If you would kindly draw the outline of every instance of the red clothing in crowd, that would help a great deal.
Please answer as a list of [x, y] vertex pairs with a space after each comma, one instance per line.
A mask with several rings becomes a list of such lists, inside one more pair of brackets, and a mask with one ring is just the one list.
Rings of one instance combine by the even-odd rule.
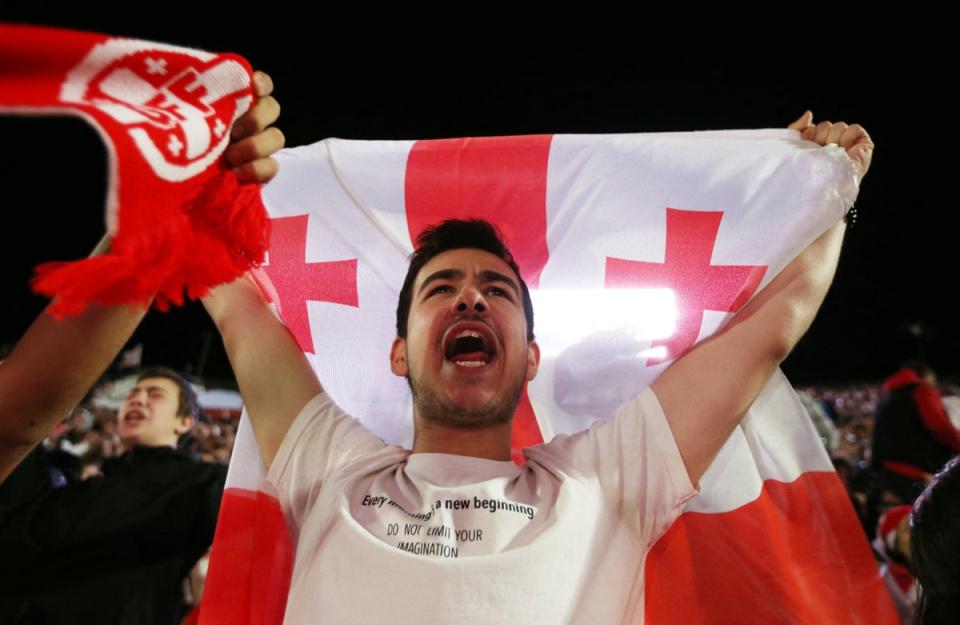
[[949, 458], [960, 452], [960, 432], [952, 424], [943, 405], [939, 391], [910, 369], [901, 369], [884, 382], [884, 394], [877, 408], [873, 455], [874, 464], [908, 477], [920, 479], [940, 468]]

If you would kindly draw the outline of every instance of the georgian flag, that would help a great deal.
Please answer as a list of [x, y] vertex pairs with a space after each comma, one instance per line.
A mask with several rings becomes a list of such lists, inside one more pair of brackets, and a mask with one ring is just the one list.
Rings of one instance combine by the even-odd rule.
[[[795, 256], [843, 215], [857, 194], [854, 167], [840, 148], [801, 141], [796, 130], [771, 130], [650, 134], [521, 136], [422, 141], [351, 141], [332, 139], [280, 152], [281, 172], [263, 194], [272, 224], [270, 247], [259, 280], [336, 403], [390, 443], [412, 443], [412, 403], [405, 380], [391, 375], [388, 362], [397, 298], [415, 237], [427, 225], [452, 217], [481, 217], [500, 227], [532, 291], [542, 360], [538, 377], [528, 385], [514, 419], [514, 451], [612, 416], [616, 408], [650, 384], [669, 364], [726, 323]], [[647, 556], [646, 618], [649, 623], [751, 624], [790, 623], [893, 625], [897, 618], [844, 489], [791, 387], [778, 371], [701, 480], [701, 492]], [[232, 459], [200, 617], [200, 623], [281, 623], [294, 553], [277, 500], [270, 492], [249, 425], [243, 418]]]

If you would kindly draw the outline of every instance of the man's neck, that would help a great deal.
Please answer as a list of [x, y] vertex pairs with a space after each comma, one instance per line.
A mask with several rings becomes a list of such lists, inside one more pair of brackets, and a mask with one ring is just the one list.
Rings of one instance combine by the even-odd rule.
[[161, 444], [149, 445], [137, 443], [121, 443], [121, 447], [120, 449], [121, 453], [133, 451], [137, 449], [163, 449], [163, 448], [175, 450], [177, 449], [177, 443], [175, 442], [170, 444]]
[[443, 453], [484, 458], [501, 461], [511, 460], [510, 447], [512, 423], [501, 424], [477, 429], [468, 429], [430, 422], [416, 420], [414, 442], [412, 452], [417, 453]]

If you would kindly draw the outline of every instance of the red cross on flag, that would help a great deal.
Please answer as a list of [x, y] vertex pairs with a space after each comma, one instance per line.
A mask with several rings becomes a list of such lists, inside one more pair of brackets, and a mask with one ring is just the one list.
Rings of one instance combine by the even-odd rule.
[[[804, 248], [842, 216], [857, 194], [852, 165], [842, 150], [801, 141], [794, 130], [654, 134], [524, 136], [430, 141], [351, 141], [331, 139], [281, 152], [281, 174], [264, 192], [274, 231], [262, 282], [336, 403], [389, 443], [412, 444], [412, 404], [406, 382], [389, 371], [388, 350], [395, 333], [394, 314], [413, 239], [427, 225], [452, 217], [480, 217], [500, 227], [532, 291], [542, 360], [539, 375], [528, 387], [515, 419], [514, 450], [611, 418], [616, 408], [648, 386], [667, 365], [722, 326]], [[646, 617], [649, 623], [764, 624], [775, 622], [872, 625], [898, 622], [846, 494], [793, 390], [779, 373], [773, 377], [701, 481], [701, 492], [646, 558]], [[291, 566], [291, 545], [277, 501], [269, 494], [250, 428], [244, 420], [237, 440], [208, 578], [200, 623], [280, 623]]]

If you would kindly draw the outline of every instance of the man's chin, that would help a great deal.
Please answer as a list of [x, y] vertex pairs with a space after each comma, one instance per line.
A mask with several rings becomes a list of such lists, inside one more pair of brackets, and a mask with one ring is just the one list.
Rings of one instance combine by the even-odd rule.
[[469, 429], [476, 429], [501, 425], [510, 423], [521, 395], [523, 387], [522, 382], [518, 387], [498, 396], [475, 388], [459, 389], [457, 393], [450, 396], [441, 396], [428, 389], [423, 389], [414, 383], [410, 383], [417, 415], [422, 419], [434, 423]]
[[416, 408], [420, 417], [425, 421], [443, 425], [467, 429], [479, 429], [507, 424], [512, 420], [512, 411], [506, 412], [500, 410], [496, 407], [480, 407], [472, 409], [454, 405], [447, 406], [419, 403]]

